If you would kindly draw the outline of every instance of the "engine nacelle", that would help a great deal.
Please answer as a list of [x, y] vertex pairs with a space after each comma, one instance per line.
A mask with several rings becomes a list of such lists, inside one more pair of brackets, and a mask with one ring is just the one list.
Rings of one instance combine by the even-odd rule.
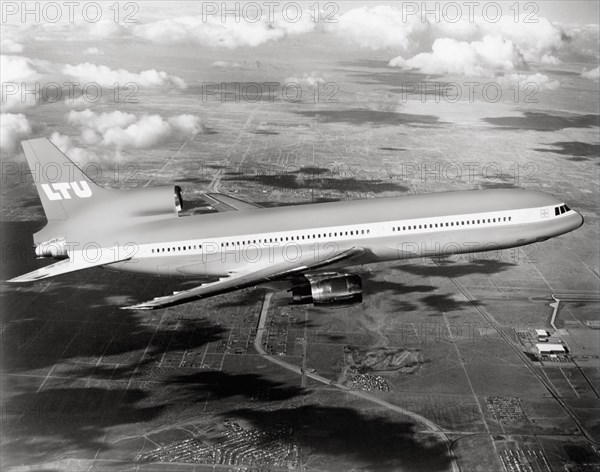
[[35, 250], [35, 255], [39, 258], [51, 257], [57, 259], [63, 259], [68, 257], [65, 239], [54, 239], [52, 240], [46, 241], [36, 245]]
[[304, 275], [304, 282], [294, 286], [291, 290], [293, 304], [308, 304], [312, 303], [316, 306], [321, 305], [350, 305], [362, 302], [362, 284], [360, 276], [355, 274], [348, 274], [326, 273], [328, 274], [310, 275]]

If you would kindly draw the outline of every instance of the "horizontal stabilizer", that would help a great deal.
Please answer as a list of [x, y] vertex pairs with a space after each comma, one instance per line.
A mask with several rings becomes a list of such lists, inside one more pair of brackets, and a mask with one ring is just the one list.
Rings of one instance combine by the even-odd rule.
[[132, 258], [130, 257], [119, 259], [114, 256], [119, 252], [114, 248], [105, 248], [101, 251], [99, 256], [95, 255], [92, 259], [81, 251], [77, 251], [69, 255], [69, 258], [6, 281], [12, 283], [31, 282], [88, 268], [101, 266], [117, 262], [121, 262]]

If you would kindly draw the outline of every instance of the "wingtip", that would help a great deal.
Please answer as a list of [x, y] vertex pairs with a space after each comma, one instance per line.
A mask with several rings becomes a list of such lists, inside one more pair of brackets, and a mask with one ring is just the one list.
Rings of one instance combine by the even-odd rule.
[[137, 304], [139, 305], [135, 305], [120, 307], [121, 310], [152, 310], [155, 308], [153, 307], [148, 305], [142, 304]]
[[13, 279], [6, 280], [7, 283], [16, 284], [20, 283], [33, 282], [37, 280], [42, 277], [32, 277], [31, 274], [25, 274], [20, 276], [12, 278]]

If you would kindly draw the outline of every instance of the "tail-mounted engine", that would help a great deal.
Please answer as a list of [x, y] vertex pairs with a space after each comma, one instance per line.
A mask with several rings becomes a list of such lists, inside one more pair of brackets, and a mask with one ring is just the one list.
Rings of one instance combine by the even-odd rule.
[[315, 275], [311, 274], [305, 274], [301, 279], [297, 280], [295, 285], [291, 288], [293, 304], [308, 304], [312, 303], [316, 306], [321, 305], [350, 305], [362, 302], [362, 284], [360, 276], [355, 274], [324, 273]]
[[38, 258], [42, 258], [51, 257], [57, 259], [63, 259], [68, 257], [67, 249], [65, 240], [61, 238], [51, 240], [35, 245], [35, 253]]
[[184, 207], [183, 200], [181, 193], [182, 190], [180, 186], [175, 186], [174, 189], [175, 204], [176, 210], [178, 213], [183, 210]]

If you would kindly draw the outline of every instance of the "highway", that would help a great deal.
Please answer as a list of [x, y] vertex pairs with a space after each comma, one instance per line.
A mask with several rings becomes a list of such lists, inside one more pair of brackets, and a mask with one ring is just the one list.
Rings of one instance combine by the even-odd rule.
[[451, 452], [451, 443], [444, 429], [440, 428], [437, 424], [422, 416], [393, 404], [366, 392], [358, 390], [354, 390], [346, 386], [326, 378], [316, 373], [287, 362], [276, 356], [269, 355], [264, 349], [262, 345], [262, 340], [265, 330], [265, 326], [268, 313], [273, 296], [273, 292], [267, 292], [264, 298], [257, 327], [257, 331], [254, 343], [254, 347], [261, 357], [283, 368], [293, 372], [301, 376], [305, 376], [324, 384], [342, 390], [348, 394], [377, 404], [390, 410], [410, 418], [424, 426], [427, 431], [418, 431], [421, 433], [425, 432], [434, 434], [440, 438], [446, 444], [451, 462], [453, 472], [459, 472], [460, 469]]

